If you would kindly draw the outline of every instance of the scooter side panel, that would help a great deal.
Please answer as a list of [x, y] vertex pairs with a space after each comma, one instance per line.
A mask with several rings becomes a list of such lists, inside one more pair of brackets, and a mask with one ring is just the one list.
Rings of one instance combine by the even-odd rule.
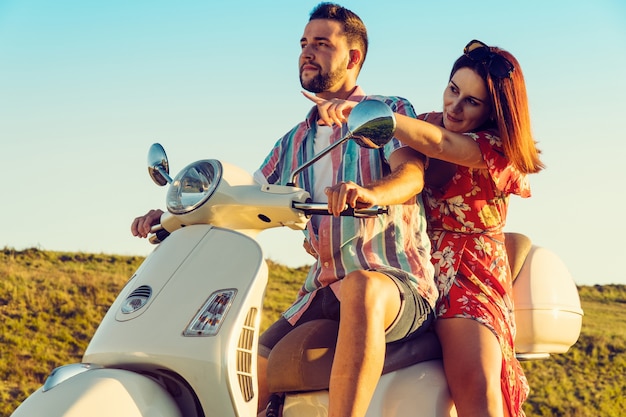
[[[442, 364], [440, 360], [425, 361], [381, 376], [368, 409], [366, 417], [456, 417], [457, 413], [451, 398], [443, 370]], [[286, 395], [283, 411], [283, 417], [318, 417], [322, 415], [327, 415], [328, 403], [328, 390], [303, 393], [290, 393]]]
[[[256, 310], [260, 316], [264, 291], [267, 283], [267, 269], [262, 250], [256, 241], [240, 233], [204, 225], [189, 226], [172, 233], [142, 265], [108, 312], [87, 349], [83, 362], [95, 363], [104, 366], [159, 373], [164, 370], [178, 374], [193, 390], [206, 414], [223, 417], [248, 414], [243, 409], [256, 411], [256, 399], [245, 399], [235, 368], [239, 362], [233, 358], [237, 353], [237, 345], [250, 310]], [[217, 336], [183, 336], [183, 331], [214, 292], [222, 289], [236, 289], [237, 293]], [[148, 303], [129, 320], [118, 320], [120, 308], [127, 295], [139, 286], [151, 286], [152, 296]], [[250, 369], [256, 369], [256, 353], [260, 318], [256, 318], [254, 329]], [[251, 383], [251, 391], [256, 393], [257, 387], [255, 378]]]
[[109, 417], [113, 416], [136, 417], [178, 417], [182, 416], [171, 396], [160, 385], [146, 377], [129, 371], [112, 369], [97, 369], [79, 374], [61, 383], [57, 386], [44, 392], [42, 387], [30, 396], [17, 408], [11, 417], [33, 417], [37, 416], [56, 417]]
[[450, 395], [441, 360], [431, 360], [392, 372], [381, 376], [368, 410], [366, 417], [456, 417], [457, 413]]

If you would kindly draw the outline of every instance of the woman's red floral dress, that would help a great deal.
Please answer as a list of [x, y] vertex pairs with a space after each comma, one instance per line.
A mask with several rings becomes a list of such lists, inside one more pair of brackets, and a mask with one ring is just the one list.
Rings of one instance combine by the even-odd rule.
[[[529, 389], [528, 384], [514, 351], [515, 326], [512, 301], [512, 280], [504, 242], [503, 228], [506, 221], [509, 194], [515, 194], [524, 197], [530, 197], [530, 189], [527, 177], [512, 166], [504, 155], [500, 139], [490, 131], [466, 134], [477, 141], [488, 169], [475, 169], [458, 166], [453, 177], [444, 187], [437, 189], [426, 188], [424, 194], [425, 205], [433, 251], [432, 261], [435, 266], [435, 275], [440, 293], [437, 308], [437, 318], [463, 317], [476, 320], [491, 329], [499, 341], [503, 355], [501, 383], [505, 401], [512, 417], [523, 416], [522, 405], [528, 395]], [[423, 120], [433, 116], [440, 120], [439, 114], [420, 115]]]

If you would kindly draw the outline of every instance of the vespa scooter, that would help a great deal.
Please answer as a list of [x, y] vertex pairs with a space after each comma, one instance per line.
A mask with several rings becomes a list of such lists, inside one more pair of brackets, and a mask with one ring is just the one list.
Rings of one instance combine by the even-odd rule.
[[[155, 143], [148, 153], [149, 174], [158, 185], [169, 185], [166, 198], [167, 210], [149, 240], [158, 245], [130, 278], [106, 314], [86, 350], [81, 363], [65, 365], [53, 370], [43, 385], [16, 409], [12, 417], [211, 417], [252, 417], [257, 415], [257, 344], [268, 271], [263, 252], [255, 236], [266, 229], [280, 226], [302, 231], [311, 215], [328, 213], [326, 204], [311, 203], [309, 193], [292, 185], [258, 185], [250, 174], [231, 164], [211, 159], [192, 162], [171, 179], [169, 175], [169, 163], [162, 147]], [[516, 340], [519, 354], [531, 359], [566, 351], [579, 337], [582, 313], [576, 287], [562, 262], [549, 251], [532, 245], [524, 235], [508, 234], [507, 245], [517, 278], [514, 285], [518, 332]], [[433, 335], [388, 350], [384, 371], [366, 416], [371, 417], [456, 416], [442, 369], [440, 347]], [[335, 323], [320, 320], [300, 327], [278, 344], [270, 357], [269, 385], [273, 391], [284, 393], [283, 417], [309, 417], [326, 415], [329, 373], [337, 330]], [[348, 121], [349, 134], [340, 142], [333, 144], [295, 171], [294, 177], [344, 140], [354, 140], [362, 146], [379, 147], [393, 136], [396, 121], [389, 107], [379, 101], [367, 100], [354, 107]], [[343, 215], [362, 216], [384, 215], [385, 208], [377, 207], [363, 210], [347, 210]], [[277, 411], [269, 406], [268, 415]]]

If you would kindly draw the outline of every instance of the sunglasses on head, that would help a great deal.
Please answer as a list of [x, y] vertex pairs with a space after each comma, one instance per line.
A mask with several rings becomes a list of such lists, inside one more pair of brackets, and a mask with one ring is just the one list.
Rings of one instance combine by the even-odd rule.
[[509, 60], [498, 54], [492, 52], [489, 46], [478, 40], [473, 40], [467, 44], [464, 49], [464, 55], [473, 60], [485, 64], [486, 68], [491, 75], [497, 78], [505, 78], [510, 76], [514, 69], [513, 65]]

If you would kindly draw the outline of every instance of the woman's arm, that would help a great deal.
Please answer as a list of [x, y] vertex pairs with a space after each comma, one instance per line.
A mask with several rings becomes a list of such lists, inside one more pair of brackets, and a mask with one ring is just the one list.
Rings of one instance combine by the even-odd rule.
[[485, 168], [486, 164], [484, 160], [478, 144], [468, 135], [452, 132], [442, 127], [424, 121], [399, 114], [395, 114], [397, 125], [396, 130], [394, 135], [402, 142], [412, 148], [432, 158], [438, 159], [459, 165], [474, 168]]
[[[472, 138], [464, 134], [452, 132], [440, 126], [407, 116], [395, 113], [397, 124], [395, 135], [401, 142], [429, 157], [442, 160], [463, 166], [474, 168], [485, 168], [486, 164], [478, 145]], [[325, 100], [309, 93], [303, 92], [305, 96], [317, 105], [320, 122], [328, 126], [345, 123], [351, 111], [358, 103], [356, 102], [338, 99]]]

